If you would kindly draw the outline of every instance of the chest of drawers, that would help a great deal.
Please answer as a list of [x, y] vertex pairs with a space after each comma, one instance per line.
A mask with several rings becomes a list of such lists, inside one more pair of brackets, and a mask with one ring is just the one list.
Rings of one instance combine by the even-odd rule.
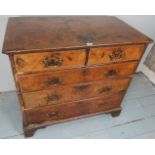
[[3, 49], [3, 53], [8, 54], [10, 60], [15, 81], [21, 109], [23, 116], [23, 125], [25, 137], [32, 136], [35, 130], [51, 124], [88, 116], [104, 113], [111, 113], [112, 116], [118, 116], [121, 111], [121, 102], [129, 85], [133, 75], [141, 58], [147, 46], [152, 40], [118, 19], [114, 17], [108, 16], [38, 16], [36, 17], [13, 17], [9, 19], [5, 35]]

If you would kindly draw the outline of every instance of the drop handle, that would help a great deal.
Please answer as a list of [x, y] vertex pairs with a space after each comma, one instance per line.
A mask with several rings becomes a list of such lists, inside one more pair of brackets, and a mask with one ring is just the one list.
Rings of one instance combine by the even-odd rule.
[[118, 48], [119, 49], [116, 49], [111, 53], [109, 55], [110, 60], [113, 61], [123, 59], [125, 57], [125, 53], [122, 49]]
[[45, 66], [46, 67], [54, 66], [52, 67], [56, 66], [55, 67], [57, 66], [61, 66], [63, 62], [62, 58], [55, 56], [50, 58], [46, 57], [43, 59], [43, 63]]

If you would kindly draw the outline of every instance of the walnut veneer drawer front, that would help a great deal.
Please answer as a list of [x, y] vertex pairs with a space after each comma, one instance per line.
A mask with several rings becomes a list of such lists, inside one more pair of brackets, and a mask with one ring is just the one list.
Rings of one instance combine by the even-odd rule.
[[139, 60], [142, 54], [143, 54], [144, 48], [146, 46], [142, 45], [131, 45], [127, 46], [128, 45], [124, 46], [115, 46], [111, 47], [95, 48], [91, 48], [89, 56], [88, 65], [101, 64], [111, 63], [115, 62], [119, 62], [135, 60]]
[[81, 83], [93, 81], [110, 79], [114, 78], [118, 78], [127, 77], [133, 74], [137, 65], [137, 62], [133, 62], [131, 63], [118, 64], [114, 64], [108, 65], [95, 67], [83, 68], [74, 69], [58, 71], [53, 71], [46, 73], [42, 73], [27, 75], [23, 75], [17, 76], [19, 82], [20, 88], [22, 92], [27, 92], [32, 91], [41, 90], [53, 87], [54, 90], [56, 85], [57, 86], [58, 86], [70, 84]]
[[83, 115], [89, 115], [87, 114], [97, 113], [105, 111], [109, 111], [113, 109], [114, 108], [120, 107], [120, 103], [123, 97], [123, 94], [121, 93], [119, 94], [118, 94], [110, 96], [106, 96], [92, 99], [76, 102], [75, 102], [68, 104], [62, 104], [58, 106], [47, 106], [42, 108], [38, 108], [34, 109], [26, 110], [24, 112], [27, 118], [28, 123], [37, 123], [45, 121], [53, 121], [66, 119]]
[[40, 71], [44, 71], [53, 69], [64, 68], [68, 68], [84, 66], [85, 62], [85, 59], [86, 55], [85, 50], [77, 50], [73, 51], [69, 51], [53, 52], [36, 53], [20, 54], [16, 54], [14, 57], [15, 65], [17, 73], [26, 73]]
[[41, 106], [45, 106], [51, 104], [56, 104], [69, 102], [78, 100], [82, 100], [82, 99], [94, 97], [104, 95], [111, 93], [120, 92], [118, 91], [126, 90], [130, 80], [129, 78], [125, 78], [127, 79], [117, 80], [108, 80], [90, 83], [76, 85], [72, 85], [57, 87], [45, 90], [33, 92], [25, 93], [22, 94], [24, 102], [25, 108], [32, 108]]

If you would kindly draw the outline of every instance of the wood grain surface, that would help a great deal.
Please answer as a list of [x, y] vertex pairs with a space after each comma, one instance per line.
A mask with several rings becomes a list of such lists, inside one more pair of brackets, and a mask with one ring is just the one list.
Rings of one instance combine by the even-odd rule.
[[40, 91], [31, 92], [22, 94], [23, 99], [25, 108], [33, 108], [42, 106], [46, 106], [50, 104], [60, 104], [68, 102], [74, 101], [91, 98], [92, 97], [101, 96], [103, 95], [116, 93], [123, 90], [126, 90], [130, 81], [129, 77], [125, 79], [119, 80], [115, 80], [99, 81], [91, 83], [77, 84], [64, 86], [47, 89]]
[[100, 66], [96, 66], [84, 68], [80, 68], [65, 70], [57, 70], [48, 72], [32, 74], [16, 76], [17, 80], [19, 83], [21, 92], [27, 92], [41, 90], [51, 88], [55, 89], [55, 87], [60, 86], [71, 84], [75, 84], [88, 82], [101, 80], [114, 79], [114, 78], [117, 79], [131, 76], [134, 72], [136, 68], [138, 62], [130, 62], [126, 63], [120, 64], [115, 64]]
[[[72, 51], [62, 52], [64, 51], [59, 52], [55, 52], [51, 53], [52, 52], [38, 53], [20, 54], [16, 54], [14, 57], [16, 71], [18, 74], [31, 73], [39, 71], [47, 71], [60, 68], [71, 68], [80, 67], [85, 65], [85, 61], [86, 55], [85, 50], [74, 50], [76, 51]], [[59, 65], [59, 62], [54, 62], [59, 60], [61, 61]], [[43, 61], [48, 61], [48, 64], [44, 64], [46, 63]]]
[[146, 36], [115, 17], [109, 16], [48, 16], [34, 17], [13, 17], [9, 18], [6, 32], [4, 41], [3, 50], [4, 53], [17, 52], [17, 51], [21, 53], [25, 50], [29, 50], [52, 49], [71, 48], [78, 47], [88, 47], [85, 45], [90, 45], [89, 43], [94, 46], [98, 45], [102, 45], [123, 44], [148, 43], [152, 40]]
[[121, 62], [135, 60], [139, 60], [144, 51], [145, 45], [141, 44], [143, 45], [141, 45], [119, 46], [108, 47], [98, 48], [92, 48], [91, 47], [88, 61], [88, 65], [100, 64], [104, 64], [116, 62]]
[[26, 116], [28, 124], [29, 123], [35, 123], [33, 124], [41, 123], [45, 121], [51, 121], [56, 122], [56, 121], [65, 119], [73, 117], [72, 118], [79, 116], [88, 114], [101, 112], [111, 110], [120, 107], [120, 103], [123, 97], [123, 93], [118, 93], [118, 94], [110, 96], [105, 96], [92, 99], [85, 100], [83, 101], [73, 102], [69, 104], [62, 104], [58, 106], [54, 106], [50, 105], [42, 108], [38, 108], [26, 110], [24, 112], [25, 117]]
[[32, 136], [36, 129], [52, 124], [69, 120], [97, 114], [110, 112], [112, 116], [118, 116], [121, 111], [121, 102], [130, 83], [132, 76], [140, 61], [147, 46], [152, 40], [145, 35], [141, 33], [122, 21], [113, 16], [31, 16], [25, 17], [11, 17], [8, 21], [3, 47], [3, 53], [8, 54], [10, 59], [14, 77], [16, 84], [21, 109], [23, 117], [23, 127], [25, 136]]

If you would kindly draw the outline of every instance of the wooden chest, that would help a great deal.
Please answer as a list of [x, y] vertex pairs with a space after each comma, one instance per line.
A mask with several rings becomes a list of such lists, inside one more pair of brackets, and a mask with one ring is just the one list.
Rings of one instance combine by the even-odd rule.
[[13, 73], [15, 81], [21, 109], [23, 116], [24, 132], [26, 136], [32, 136], [36, 129], [52, 124], [81, 117], [104, 113], [111, 113], [113, 117], [119, 115], [121, 110], [121, 102], [130, 83], [132, 75], [135, 71], [140, 60], [147, 46], [152, 40], [115, 17], [107, 16], [40, 16], [35, 17], [13, 17], [9, 19], [5, 36], [3, 48], [3, 53], [8, 54], [10, 59]]

